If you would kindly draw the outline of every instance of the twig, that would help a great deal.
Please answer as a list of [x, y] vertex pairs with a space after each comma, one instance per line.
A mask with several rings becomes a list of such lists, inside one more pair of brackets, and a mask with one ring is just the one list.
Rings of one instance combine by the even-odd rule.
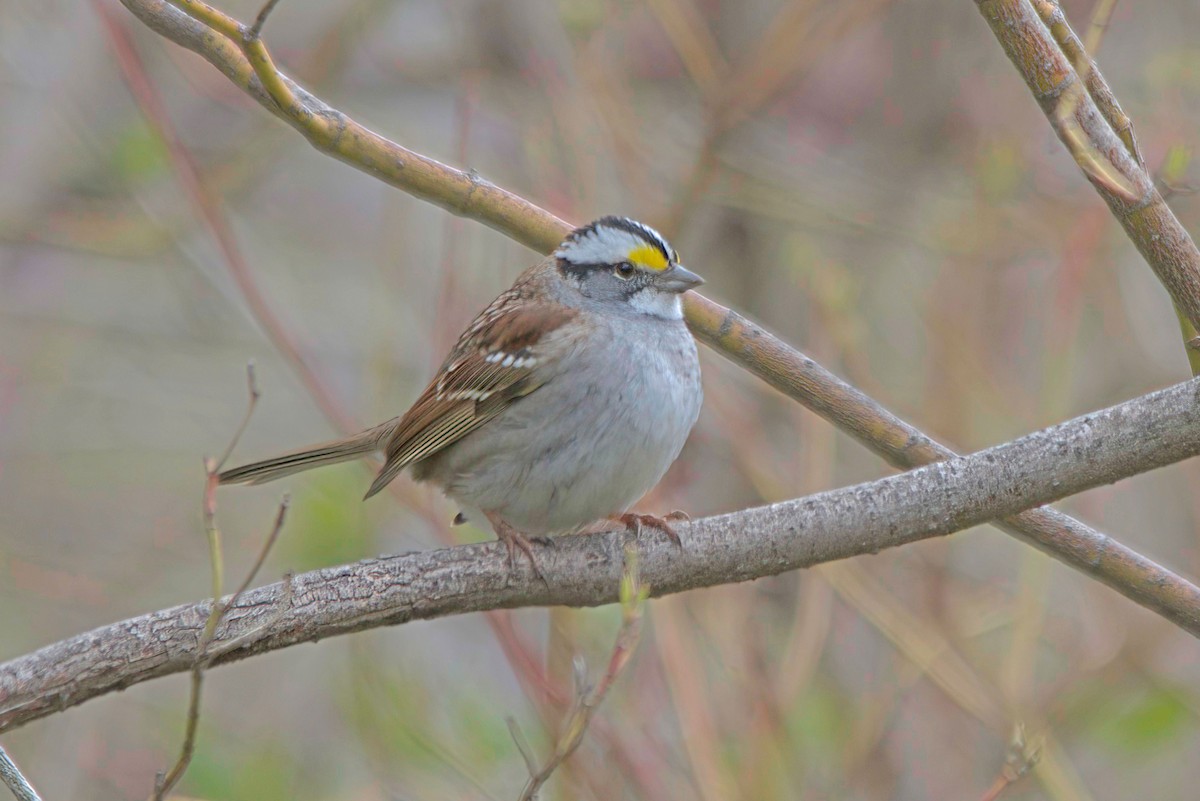
[[[1129, 187], [1129, 193], [1115, 191], [1115, 187], [1080, 164], [1094, 186], [1195, 331], [1200, 329], [1200, 251], [1155, 187], [1140, 158], [1129, 121], [1120, 109], [1107, 85], [1058, 6], [1050, 0], [974, 0], [999, 43], [1036, 98], [1056, 134], [1073, 155], [1078, 155], [1077, 136], [1084, 136], [1090, 153], [1099, 154]], [[1069, 124], [1056, 112], [1069, 97], [1074, 105]]]
[[261, 394], [257, 385], [255, 364], [253, 360], [247, 363], [246, 371], [247, 375], [247, 386], [249, 399], [246, 410], [241, 421], [227, 447], [215, 464], [215, 471], [219, 473], [228, 460], [248, 425]]
[[235, 448], [253, 413], [260, 395], [255, 377], [254, 366], [252, 361], [247, 367], [248, 404], [245, 414], [220, 460], [205, 459], [206, 476], [203, 503], [204, 526], [209, 545], [212, 577], [212, 601], [204, 627], [198, 641], [192, 666], [189, 697], [184, 737], [178, 757], [170, 769], [157, 775], [152, 799], [162, 801], [186, 772], [194, 752], [199, 716], [204, 673], [212, 658], [209, 649], [221, 621], [229, 609], [233, 607], [252, 583], [282, 529], [289, 503], [288, 495], [283, 497], [272, 528], [254, 563], [236, 592], [227, 600], [222, 600], [224, 567], [220, 531], [216, 523], [216, 491], [219, 484], [218, 474], [225, 461]]
[[[209, 647], [207, 656], [210, 664], [227, 653], [237, 650], [253, 640], [277, 624], [290, 609], [294, 593], [294, 571], [286, 571], [282, 580], [282, 591], [278, 600], [274, 605], [275, 609], [271, 616], [254, 628], [247, 631], [232, 639], [222, 641], [219, 645]], [[232, 598], [226, 607], [232, 609], [235, 605]]]
[[506, 717], [506, 724], [509, 730], [515, 746], [522, 757], [529, 773], [532, 775], [536, 773], [538, 769], [532, 751], [517, 722], [512, 716]]
[[[161, 801], [180, 780], [190, 763], [194, 750], [204, 672], [214, 658], [238, 647], [242, 638], [223, 644], [220, 649], [210, 650], [218, 626], [229, 609], [233, 608], [252, 582], [281, 531], [290, 499], [285, 495], [282, 500], [270, 533], [254, 564], [237, 591], [228, 600], [222, 600], [220, 585], [222, 570], [219, 532], [209, 515], [209, 510], [214, 509], [206, 498], [206, 525], [212, 550], [214, 583], [216, 590], [204, 628], [199, 639], [191, 675], [190, 692], [184, 739], [178, 758], [169, 771], [156, 777], [154, 801]], [[268, 625], [284, 614], [290, 601], [291, 579], [290, 574], [285, 577], [283, 593], [273, 617], [263, 624]], [[206, 486], [216, 488], [216, 472], [210, 469]]]
[[[204, 671], [195, 666], [190, 674], [191, 678], [184, 740], [175, 763], [168, 771], [161, 771], [157, 774], [152, 798], [156, 801], [162, 801], [182, 777], [188, 766], [193, 755], [199, 716], [199, 709]], [[203, 656], [200, 651], [197, 656]]]
[[[531, 775], [520, 797], [520, 801], [533, 801], [541, 788], [559, 766], [579, 747], [593, 715], [628, 662], [640, 639], [645, 602], [651, 589], [640, 582], [637, 549], [631, 541], [625, 545], [624, 566], [619, 592], [622, 609], [622, 622], [604, 676], [595, 688], [588, 686], [585, 665], [578, 657], [575, 663], [575, 696], [553, 753], [544, 766], [536, 770], [530, 769]], [[510, 729], [528, 767], [532, 764], [532, 758], [515, 725], [510, 723]]]
[[996, 778], [981, 797], [979, 801], [995, 801], [1012, 784], [1024, 777], [1042, 758], [1043, 742], [1039, 736], [1031, 742], [1027, 740], [1023, 726], [1017, 725], [1006, 751], [1005, 762]]
[[267, 18], [280, 0], [268, 0], [262, 8], [256, 18], [254, 23], [243, 38], [247, 41], [251, 41], [259, 38], [260, 35]]
[[[1146, 166], [1133, 133], [1132, 121], [1122, 110], [1097, 68], [1093, 59], [1107, 30], [1117, 0], [1099, 0], [1093, 13], [1084, 44], [1075, 35], [1058, 3], [1047, 0], [1033, 0], [1035, 9], [1081, 77], [1089, 95], [1143, 172]], [[1059, 105], [1063, 111], [1058, 116], [1064, 127], [1064, 140], [1082, 168], [1101, 185], [1119, 193], [1128, 201], [1137, 199], [1130, 196], [1135, 190], [1092, 145], [1085, 141], [1085, 134], [1074, 118], [1074, 107], [1080, 93], [1068, 93], [1067, 100]], [[1184, 342], [1189, 344], [1198, 334], [1195, 322], [1176, 301], [1176, 313]], [[1200, 375], [1200, 352], [1185, 344], [1185, 350], [1193, 375]], [[1162, 185], [1161, 197], [1164, 204], [1171, 194], [1168, 186]], [[1114, 183], [1114, 176], [1121, 179]]]
[[39, 796], [4, 749], [0, 746], [0, 778], [10, 789], [17, 801], [42, 801]]
[[1115, 0], [1102, 0], [1097, 4], [1090, 23], [1086, 43], [1082, 43], [1071, 29], [1059, 4], [1050, 0], [1033, 0], [1035, 9], [1081, 77], [1089, 95], [1111, 127], [1121, 139], [1130, 155], [1141, 165], [1145, 166], [1133, 129], [1132, 120], [1124, 113], [1104, 78], [1096, 67], [1092, 56], [1097, 50], [1108, 25], [1115, 6]]
[[[93, 0], [126, 81], [149, 126], [160, 138], [167, 150], [178, 181], [201, 223], [211, 236], [229, 273], [253, 317], [259, 324], [275, 349], [283, 355], [325, 417], [344, 433], [361, 428], [344, 412], [310, 364], [305, 349], [274, 312], [266, 296], [256, 281], [232, 228], [221, 207], [203, 183], [195, 160], [173, 125], [160, 96], [148, 79], [141, 61], [126, 32], [112, 17], [109, 8], [98, 0]], [[226, 35], [240, 37], [242, 26], [203, 3], [195, 3], [196, 14], [207, 9], [209, 24]], [[163, 10], [176, 11], [172, 7], [159, 3]]]
[[[1121, 111], [1101, 78], [1097, 85], [1092, 76], [1099, 74], [1092, 56], [1098, 49], [1117, 0], [1100, 0], [1093, 15], [1086, 44], [1081, 44], [1067, 24], [1061, 8], [1050, 0], [1034, 0], [1036, 9], [1066, 54], [1071, 58], [1079, 78], [1093, 101], [1099, 103], [1100, 99], [1111, 100], [1111, 104], [1102, 107], [1106, 119], [1116, 133], [1120, 123], [1114, 120], [1114, 114]], [[1064, 92], [1053, 113], [1063, 135], [1063, 141], [1084, 173], [1130, 204], [1136, 202], [1141, 198], [1135, 188], [1093, 144], [1075, 118], [1082, 92]], [[1132, 124], [1124, 117], [1125, 143], [1129, 151], [1140, 163], [1141, 159], [1132, 131]]]
[[[1093, 56], [1097, 53], [1104, 36], [1111, 22], [1112, 15], [1116, 6], [1117, 0], [1099, 0], [1093, 11], [1084, 42], [1085, 51]], [[1090, 66], [1086, 72], [1090, 74]]]
[[290, 495], [285, 493], [282, 497], [273, 525], [268, 536], [259, 552], [257, 557], [251, 568], [247, 573], [243, 581], [226, 605], [228, 607], [234, 606], [253, 582], [272, 548], [277, 540], [283, 526], [290, 503]]
[[[939, 536], [1200, 454], [1200, 379], [1195, 379], [977, 453], [867, 483], [720, 516], [676, 524], [684, 545], [682, 551], [665, 537], [652, 534], [638, 538], [640, 576], [659, 595], [749, 580]], [[624, 544], [633, 535], [623, 530], [559, 538], [538, 554], [545, 584], [523, 563], [509, 571], [504, 546], [495, 541], [358, 562], [295, 576], [286, 614], [276, 614], [286, 588], [280, 583], [247, 591], [223, 627], [223, 638], [232, 639], [275, 619], [242, 647], [209, 660], [214, 665], [297, 644], [378, 626], [493, 609], [558, 605], [591, 606], [616, 601]], [[85, 633], [0, 665], [0, 732], [142, 680], [193, 669], [197, 643], [211, 608], [210, 601], [163, 610]], [[1200, 638], [1200, 588], [1165, 570], [1155, 578], [1159, 590], [1174, 599], [1172, 621]], [[1095, 559], [1112, 558], [1103, 543], [1097, 543]]]

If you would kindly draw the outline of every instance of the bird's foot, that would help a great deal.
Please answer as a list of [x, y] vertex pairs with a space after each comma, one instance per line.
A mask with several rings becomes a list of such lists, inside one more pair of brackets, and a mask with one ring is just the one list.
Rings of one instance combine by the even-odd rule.
[[527, 559], [535, 575], [544, 583], [548, 584], [536, 558], [529, 538], [506, 522], [495, 516], [489, 514], [488, 519], [492, 524], [499, 540], [505, 544], [507, 551], [507, 561], [510, 572], [515, 569], [516, 550], [521, 550]]
[[678, 534], [671, 523], [682, 520], [690, 521], [690, 516], [681, 511], [674, 511], [664, 517], [637, 513], [625, 513], [612, 519], [623, 524], [627, 529], [632, 530], [635, 534], [640, 535], [643, 527], [653, 528], [663, 533], [678, 547], [682, 549], [682, 544]]

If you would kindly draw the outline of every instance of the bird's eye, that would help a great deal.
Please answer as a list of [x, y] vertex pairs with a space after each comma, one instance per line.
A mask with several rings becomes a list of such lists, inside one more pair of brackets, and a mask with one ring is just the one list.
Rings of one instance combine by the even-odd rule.
[[615, 273], [619, 278], [626, 279], [630, 278], [634, 274], [635, 270], [634, 266], [629, 262], [621, 262], [615, 265]]

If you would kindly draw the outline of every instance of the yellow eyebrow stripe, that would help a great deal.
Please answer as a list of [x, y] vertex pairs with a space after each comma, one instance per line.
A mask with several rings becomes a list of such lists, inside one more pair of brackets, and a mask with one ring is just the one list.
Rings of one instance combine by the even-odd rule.
[[670, 266], [666, 258], [657, 248], [647, 244], [632, 249], [628, 254], [628, 260], [646, 269], [657, 271], [664, 271]]

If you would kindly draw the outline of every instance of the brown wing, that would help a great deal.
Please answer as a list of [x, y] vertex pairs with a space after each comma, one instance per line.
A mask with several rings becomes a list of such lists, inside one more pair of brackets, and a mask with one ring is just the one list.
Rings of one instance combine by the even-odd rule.
[[[365, 497], [370, 497], [389, 482], [406, 466], [436, 453], [487, 422], [514, 401], [536, 390], [542, 383], [539, 379], [539, 363], [550, 355], [547, 337], [577, 315], [576, 311], [562, 306], [531, 301], [518, 286], [501, 296], [478, 317], [462, 336], [433, 381], [398, 423], [385, 448], [387, 461]], [[562, 343], [562, 337], [552, 337], [551, 341]]]

